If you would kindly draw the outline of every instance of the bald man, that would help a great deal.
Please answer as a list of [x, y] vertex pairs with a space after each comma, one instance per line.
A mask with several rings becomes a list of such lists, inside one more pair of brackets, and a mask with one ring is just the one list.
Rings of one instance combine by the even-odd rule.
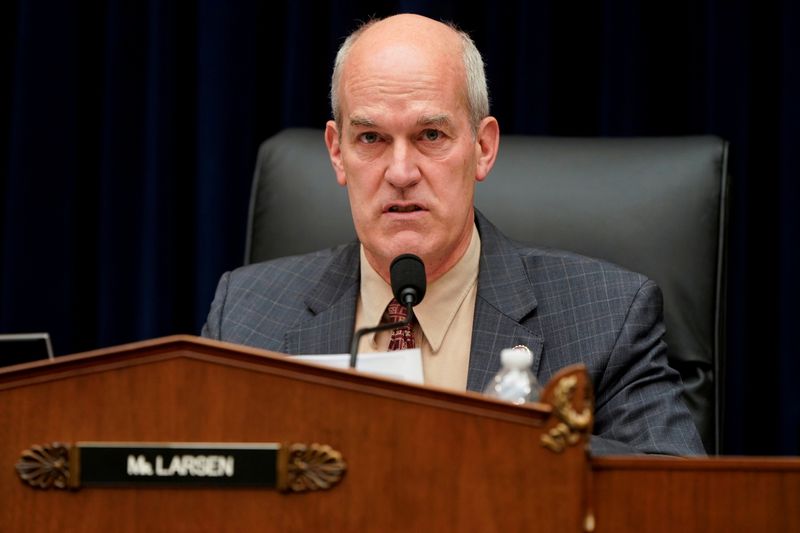
[[[326, 124], [325, 140], [338, 183], [347, 189], [358, 240], [334, 249], [247, 266], [223, 275], [202, 335], [290, 354], [347, 352], [355, 329], [380, 323], [392, 298], [389, 269], [392, 258], [404, 253], [417, 254], [424, 262], [429, 285], [424, 301], [416, 307], [412, 343], [422, 349], [425, 383], [454, 389], [481, 391], [499, 368], [500, 349], [524, 344], [534, 353], [533, 369], [542, 383], [566, 364], [585, 363], [595, 387], [596, 409], [592, 448], [594, 453], [654, 453], [682, 455], [703, 453], [702, 444], [681, 397], [681, 379], [666, 363], [660, 292], [652, 281], [604, 262], [565, 252], [522, 247], [504, 236], [473, 207], [475, 183], [488, 177], [499, 147], [499, 122], [490, 115], [483, 61], [469, 36], [450, 26], [416, 15], [400, 15], [363, 25], [346, 39], [336, 57], [331, 86], [332, 120]], [[385, 351], [390, 344], [390, 331], [362, 338], [360, 351]]]

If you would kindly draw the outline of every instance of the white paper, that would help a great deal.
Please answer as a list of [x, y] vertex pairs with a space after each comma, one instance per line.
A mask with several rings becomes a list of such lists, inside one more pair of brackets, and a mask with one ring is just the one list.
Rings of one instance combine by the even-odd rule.
[[[424, 382], [422, 367], [422, 358], [420, 348], [400, 350], [387, 352], [359, 353], [356, 365], [357, 370], [399, 380], [420, 384]], [[349, 368], [350, 354], [331, 354], [329, 355], [304, 355], [290, 356], [294, 359], [316, 363], [336, 368]]]

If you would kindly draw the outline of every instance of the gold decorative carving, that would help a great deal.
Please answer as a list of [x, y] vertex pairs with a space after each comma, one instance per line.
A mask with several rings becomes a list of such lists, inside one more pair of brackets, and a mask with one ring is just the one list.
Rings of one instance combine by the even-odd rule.
[[[328, 489], [340, 481], [346, 469], [341, 453], [326, 445], [314, 443], [310, 445], [300, 444], [294, 444], [282, 447], [283, 454], [281, 454], [286, 462], [279, 466], [279, 489], [286, 492], [301, 492]], [[284, 476], [281, 471], [282, 467], [286, 469]]]
[[53, 443], [49, 445], [34, 445], [29, 449], [23, 451], [19, 460], [16, 465], [17, 472], [21, 480], [33, 487], [43, 489], [48, 489], [52, 488], [63, 489], [71, 488], [70, 467], [70, 448], [67, 444]]
[[589, 432], [591, 427], [593, 417], [590, 397], [585, 399], [587, 404], [581, 412], [577, 411], [572, 403], [578, 383], [578, 377], [574, 375], [568, 375], [559, 379], [553, 390], [553, 398], [552, 402], [555, 414], [560, 422], [541, 437], [542, 445], [554, 452], [560, 453], [568, 446], [574, 445], [579, 441], [581, 436]]

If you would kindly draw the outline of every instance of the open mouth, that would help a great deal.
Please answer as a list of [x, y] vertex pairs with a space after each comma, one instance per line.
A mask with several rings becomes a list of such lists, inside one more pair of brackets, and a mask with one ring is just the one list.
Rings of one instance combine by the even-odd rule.
[[388, 212], [395, 213], [405, 213], [418, 211], [423, 210], [419, 206], [411, 204], [412, 205], [403, 205], [405, 206], [394, 205], [389, 207]]

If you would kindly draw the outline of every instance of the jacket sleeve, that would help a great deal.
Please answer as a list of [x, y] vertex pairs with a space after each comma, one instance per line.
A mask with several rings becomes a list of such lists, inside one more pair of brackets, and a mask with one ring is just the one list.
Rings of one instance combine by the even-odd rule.
[[653, 281], [647, 280], [642, 284], [632, 301], [610, 355], [607, 366], [600, 379], [596, 395], [594, 436], [591, 445], [593, 454], [642, 453], [677, 455], [705, 454], [704, 448], [690, 413], [682, 400], [682, 385], [679, 374], [668, 365], [665, 344], [662, 338], [664, 333], [661, 291]]

